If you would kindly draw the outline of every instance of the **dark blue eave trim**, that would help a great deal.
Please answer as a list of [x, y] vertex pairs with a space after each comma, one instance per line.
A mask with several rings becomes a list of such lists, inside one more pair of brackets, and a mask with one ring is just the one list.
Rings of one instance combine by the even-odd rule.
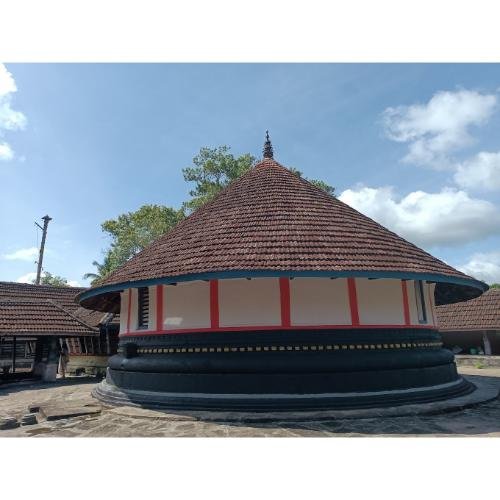
[[76, 298], [78, 303], [95, 296], [127, 289], [162, 284], [168, 284], [198, 280], [263, 277], [317, 277], [338, 278], [357, 277], [362, 278], [416, 280], [421, 280], [474, 287], [484, 292], [489, 288], [487, 284], [472, 278], [451, 277], [446, 275], [421, 273], [390, 271], [290, 271], [268, 270], [237, 270], [231, 271], [199, 273], [126, 282], [93, 288], [80, 293]]

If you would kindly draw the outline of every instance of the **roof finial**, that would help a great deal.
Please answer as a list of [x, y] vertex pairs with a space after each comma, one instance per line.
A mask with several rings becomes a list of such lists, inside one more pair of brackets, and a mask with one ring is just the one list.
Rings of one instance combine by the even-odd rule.
[[273, 159], [273, 148], [269, 137], [269, 133], [267, 129], [266, 131], [266, 140], [264, 144], [263, 153], [263, 157]]

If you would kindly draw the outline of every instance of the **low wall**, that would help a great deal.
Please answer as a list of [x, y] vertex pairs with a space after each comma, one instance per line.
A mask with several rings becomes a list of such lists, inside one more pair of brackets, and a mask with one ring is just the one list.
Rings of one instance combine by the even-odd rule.
[[500, 356], [473, 355], [455, 355], [455, 359], [457, 366], [470, 366], [479, 367], [477, 366], [486, 367], [500, 367]]
[[97, 375], [99, 372], [104, 374], [105, 373], [108, 361], [108, 356], [80, 355], [71, 355], [68, 363], [66, 367], [67, 374], [74, 375], [79, 372], [89, 375]]

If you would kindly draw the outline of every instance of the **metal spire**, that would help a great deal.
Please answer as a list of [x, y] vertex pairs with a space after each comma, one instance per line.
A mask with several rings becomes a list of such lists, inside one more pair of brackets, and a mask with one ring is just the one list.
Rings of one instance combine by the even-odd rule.
[[269, 133], [267, 129], [266, 131], [266, 140], [264, 144], [263, 151], [263, 157], [273, 159], [273, 148], [269, 137]]

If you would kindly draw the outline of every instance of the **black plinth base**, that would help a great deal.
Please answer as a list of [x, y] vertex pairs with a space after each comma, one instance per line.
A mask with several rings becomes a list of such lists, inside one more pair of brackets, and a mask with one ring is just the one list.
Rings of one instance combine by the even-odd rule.
[[301, 394], [213, 394], [191, 393], [169, 393], [157, 391], [147, 391], [120, 389], [104, 380], [93, 392], [94, 396], [105, 403], [113, 405], [127, 405], [170, 410], [189, 410], [198, 411], [202, 410], [221, 411], [267, 411], [336, 410], [389, 407], [420, 403], [428, 403], [463, 396], [474, 391], [475, 387], [460, 376], [455, 382], [434, 386], [412, 389], [363, 393], [329, 393], [305, 395]]
[[475, 388], [458, 375], [452, 352], [442, 349], [439, 334], [431, 330], [360, 330], [272, 332], [235, 332], [149, 336], [130, 338], [121, 344], [120, 353], [110, 359], [107, 378], [94, 392], [103, 402], [172, 409], [262, 411], [365, 408], [435, 401], [465, 395]]

